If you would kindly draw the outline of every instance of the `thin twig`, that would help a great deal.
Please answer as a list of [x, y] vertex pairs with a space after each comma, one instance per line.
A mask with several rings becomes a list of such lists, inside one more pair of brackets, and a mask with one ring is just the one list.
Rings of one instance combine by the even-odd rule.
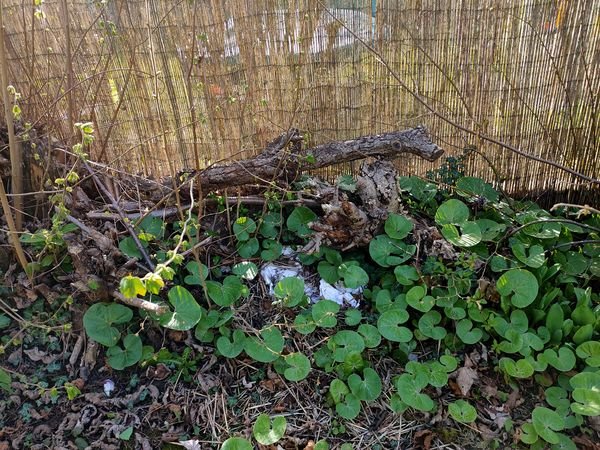
[[132, 298], [125, 297], [124, 295], [117, 291], [110, 292], [112, 297], [128, 305], [154, 313], [158, 315], [161, 315], [165, 313], [169, 310], [167, 306], [158, 304], [142, 299], [136, 297]]
[[143, 258], [152, 271], [156, 268], [138, 237], [136, 232], [115, 199], [110, 192], [98, 177], [94, 171], [86, 161], [82, 159], [82, 162], [86, 169], [90, 174], [98, 187], [109, 199], [113, 208], [117, 211], [122, 221], [141, 253]]

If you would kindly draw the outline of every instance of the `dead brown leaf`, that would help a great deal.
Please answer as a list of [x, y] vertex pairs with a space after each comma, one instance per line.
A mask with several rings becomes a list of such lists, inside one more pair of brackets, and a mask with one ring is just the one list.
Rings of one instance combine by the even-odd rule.
[[38, 347], [34, 347], [33, 349], [24, 350], [24, 352], [32, 361], [36, 362], [41, 361], [45, 364], [49, 364], [57, 360], [59, 356], [57, 355], [49, 355], [45, 352], [38, 349]]
[[415, 449], [419, 449], [428, 450], [431, 448], [432, 441], [434, 436], [433, 431], [426, 429], [418, 431], [414, 434], [413, 441], [413, 445]]
[[477, 372], [473, 368], [465, 366], [457, 370], [456, 381], [462, 395], [467, 397], [470, 391], [470, 390], [478, 376]]

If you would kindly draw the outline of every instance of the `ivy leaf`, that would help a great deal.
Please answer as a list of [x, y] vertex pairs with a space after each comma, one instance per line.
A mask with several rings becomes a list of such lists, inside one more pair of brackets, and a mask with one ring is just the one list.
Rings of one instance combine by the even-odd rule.
[[116, 370], [122, 370], [135, 364], [141, 359], [142, 353], [142, 342], [140, 337], [133, 334], [128, 334], [123, 340], [123, 349], [117, 345], [110, 347], [106, 352], [109, 365]]
[[193, 328], [200, 320], [202, 316], [202, 309], [190, 292], [185, 288], [181, 286], [175, 286], [169, 290], [168, 296], [169, 300], [175, 311], [170, 311], [158, 316], [158, 321], [163, 327], [175, 330], [184, 331]]
[[129, 322], [133, 317], [133, 313], [131, 309], [125, 306], [118, 304], [95, 303], [84, 313], [83, 321], [86, 332], [91, 339], [107, 347], [112, 347], [117, 343], [120, 337], [120, 332], [112, 325], [125, 323]]
[[259, 415], [253, 427], [253, 433], [254, 437], [260, 444], [268, 446], [273, 444], [280, 440], [285, 434], [287, 423], [285, 417], [281, 416], [274, 417], [272, 421], [268, 415], [263, 413]]
[[497, 282], [497, 290], [501, 295], [506, 297], [510, 296], [510, 300], [513, 305], [518, 308], [524, 308], [530, 305], [537, 297], [539, 286], [537, 279], [531, 272], [523, 269], [511, 269], [500, 277]]

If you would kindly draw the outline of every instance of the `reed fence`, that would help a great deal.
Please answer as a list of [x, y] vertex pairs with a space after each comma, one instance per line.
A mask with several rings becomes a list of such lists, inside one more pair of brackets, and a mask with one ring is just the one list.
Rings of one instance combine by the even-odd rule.
[[[92, 156], [124, 170], [160, 176], [185, 168], [200, 168], [225, 159], [249, 157], [260, 151], [269, 140], [291, 126], [303, 129], [310, 144], [426, 124], [437, 143], [452, 155], [460, 154], [465, 147], [475, 147], [479, 151], [467, 159], [467, 171], [491, 180], [500, 175], [502, 186], [509, 192], [568, 191], [563, 200], [577, 199], [598, 204], [597, 191], [590, 184], [554, 167], [526, 158], [480, 138], [484, 135], [518, 148], [522, 152], [565, 165], [590, 177], [599, 178], [600, 64], [600, 2], [594, 0], [287, 0], [2, 0], [9, 82], [19, 94], [22, 120], [67, 143], [74, 140], [73, 122], [93, 121], [97, 133]], [[399, 167], [404, 174], [423, 174], [437, 165], [412, 158]], [[354, 166], [331, 168], [332, 172], [357, 170]], [[387, 66], [367, 46], [379, 53]]]

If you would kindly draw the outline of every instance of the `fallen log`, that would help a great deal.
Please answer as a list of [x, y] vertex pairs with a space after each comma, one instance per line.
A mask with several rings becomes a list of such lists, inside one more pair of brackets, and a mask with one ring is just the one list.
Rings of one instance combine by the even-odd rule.
[[226, 187], [269, 183], [281, 179], [294, 179], [297, 172], [322, 168], [332, 165], [372, 157], [391, 159], [406, 153], [414, 154], [430, 161], [435, 161], [443, 154], [443, 150], [432, 142], [425, 127], [420, 126], [407, 130], [390, 132], [378, 135], [371, 135], [344, 141], [335, 141], [307, 149], [302, 148], [303, 135], [296, 129], [291, 129], [277, 138], [260, 154], [253, 158], [209, 167], [195, 174], [199, 179], [203, 192], [218, 190]]

